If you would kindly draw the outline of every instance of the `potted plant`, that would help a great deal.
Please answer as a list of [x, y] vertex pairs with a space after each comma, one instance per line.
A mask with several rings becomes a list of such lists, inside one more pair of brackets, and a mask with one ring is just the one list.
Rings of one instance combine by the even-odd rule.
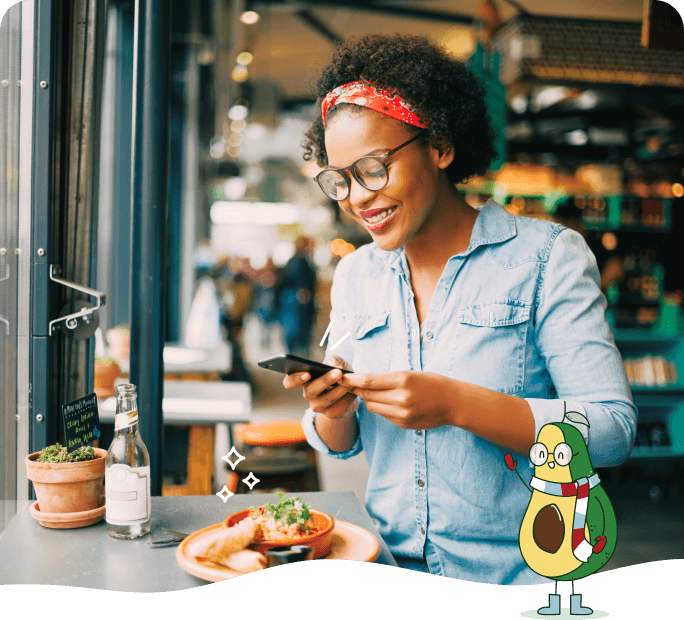
[[110, 348], [112, 356], [117, 359], [128, 359], [130, 355], [130, 332], [127, 325], [119, 325], [106, 331], [106, 338]]
[[94, 372], [94, 391], [99, 399], [108, 398], [115, 395], [115, 381], [120, 373], [120, 368], [115, 359], [111, 358], [103, 358], [95, 357]]
[[59, 443], [29, 455], [25, 459], [28, 479], [32, 480], [38, 502], [31, 507], [31, 513], [43, 526], [61, 529], [86, 526], [99, 521], [104, 515], [104, 498], [103, 494], [106, 450], [89, 447], [83, 447], [69, 453]]

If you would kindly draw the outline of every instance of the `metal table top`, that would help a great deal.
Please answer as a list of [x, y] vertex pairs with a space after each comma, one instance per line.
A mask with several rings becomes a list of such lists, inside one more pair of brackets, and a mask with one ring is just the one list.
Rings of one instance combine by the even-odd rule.
[[[27, 505], [21, 509], [0, 538], [0, 584], [40, 584], [63, 585], [118, 591], [147, 592], [162, 592], [186, 589], [208, 583], [185, 572], [175, 561], [176, 547], [152, 548], [146, 543], [167, 536], [161, 531], [162, 527], [189, 533], [220, 522], [235, 511], [278, 500], [274, 493], [231, 496], [226, 503], [216, 496], [152, 497], [152, 535], [133, 540], [117, 540], [108, 536], [104, 520], [94, 525], [79, 529], [61, 530], [44, 528], [31, 517]], [[397, 566], [360, 500], [351, 492], [297, 493], [313, 507], [328, 513], [337, 519], [354, 523], [373, 533], [380, 545], [380, 553], [376, 563]]]

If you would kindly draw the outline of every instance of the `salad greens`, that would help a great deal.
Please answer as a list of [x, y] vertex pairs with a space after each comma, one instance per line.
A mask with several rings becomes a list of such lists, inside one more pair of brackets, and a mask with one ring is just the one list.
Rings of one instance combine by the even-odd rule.
[[313, 523], [313, 515], [311, 514], [308, 502], [304, 501], [297, 497], [286, 498], [283, 492], [278, 493], [279, 501], [276, 505], [270, 502], [261, 507], [250, 507], [250, 515], [254, 520], [263, 515], [265, 518], [273, 518], [275, 521], [280, 522], [285, 526], [289, 526], [293, 524], [297, 524], [299, 532], [310, 528]]

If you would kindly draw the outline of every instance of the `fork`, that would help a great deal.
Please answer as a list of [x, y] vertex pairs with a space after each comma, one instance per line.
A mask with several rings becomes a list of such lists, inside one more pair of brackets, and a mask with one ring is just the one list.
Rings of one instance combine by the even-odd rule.
[[174, 535], [174, 538], [158, 541], [148, 543], [148, 546], [157, 548], [161, 547], [177, 545], [189, 535], [187, 534], [169, 529], [162, 527], [162, 530], [170, 534]]

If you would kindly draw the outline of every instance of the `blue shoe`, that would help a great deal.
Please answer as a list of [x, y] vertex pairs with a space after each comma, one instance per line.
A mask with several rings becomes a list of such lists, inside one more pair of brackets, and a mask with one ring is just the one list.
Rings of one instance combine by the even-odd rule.
[[554, 594], [549, 594], [549, 606], [538, 609], [537, 613], [541, 615], [560, 615], [560, 595]]
[[575, 594], [570, 596], [570, 615], [588, 615], [593, 613], [593, 609], [581, 606], [581, 594]]

